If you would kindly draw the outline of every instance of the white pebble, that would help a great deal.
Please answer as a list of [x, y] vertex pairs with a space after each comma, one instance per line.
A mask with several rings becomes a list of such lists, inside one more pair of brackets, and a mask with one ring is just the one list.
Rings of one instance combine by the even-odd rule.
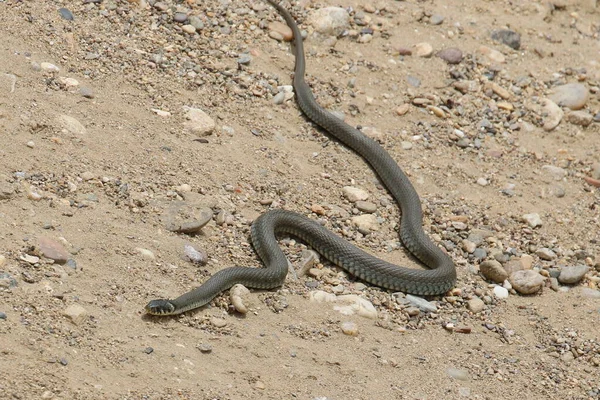
[[358, 327], [356, 323], [352, 322], [342, 322], [341, 325], [341, 329], [344, 334], [351, 336], [357, 336], [358, 334]]
[[493, 290], [494, 295], [499, 299], [503, 299], [508, 298], [509, 295], [509, 291], [505, 288], [501, 286], [495, 286]]
[[230, 290], [230, 299], [232, 304], [238, 313], [245, 314], [248, 312], [248, 308], [243, 301], [243, 297], [246, 297], [250, 292], [246, 287], [240, 284], [235, 284]]
[[26, 145], [28, 146], [26, 147], [33, 148], [35, 147], [35, 143], [32, 141], [28, 141]]

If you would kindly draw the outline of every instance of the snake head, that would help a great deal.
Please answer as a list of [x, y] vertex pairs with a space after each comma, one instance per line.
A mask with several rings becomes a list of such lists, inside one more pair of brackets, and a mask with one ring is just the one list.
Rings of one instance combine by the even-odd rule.
[[146, 314], [155, 315], [172, 315], [175, 310], [175, 306], [169, 300], [165, 299], [159, 299], [150, 301], [145, 307]]

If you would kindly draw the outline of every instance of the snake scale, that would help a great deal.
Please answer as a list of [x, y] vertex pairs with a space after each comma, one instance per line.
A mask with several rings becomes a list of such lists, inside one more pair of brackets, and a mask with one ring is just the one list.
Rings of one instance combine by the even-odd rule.
[[450, 257], [435, 244], [423, 231], [421, 203], [417, 193], [406, 175], [388, 153], [376, 142], [322, 108], [316, 101], [311, 90], [305, 80], [305, 62], [302, 38], [298, 26], [289, 12], [273, 0], [266, 0], [281, 14], [292, 31], [295, 51], [295, 70], [293, 85], [299, 107], [307, 118], [354, 151], [367, 161], [401, 208], [400, 239], [409, 251], [429, 269], [414, 269], [398, 266], [374, 257], [335, 235], [316, 222], [300, 214], [283, 210], [271, 210], [258, 217], [251, 226], [251, 241], [266, 268], [231, 267], [218, 271], [199, 287], [172, 300], [162, 299], [150, 301], [145, 308], [147, 313], [153, 315], [170, 315], [179, 314], [205, 305], [221, 292], [238, 283], [257, 289], [272, 289], [282, 286], [288, 271], [288, 262], [275, 237], [281, 234], [289, 234], [302, 240], [333, 263], [348, 271], [360, 279], [383, 288], [420, 295], [444, 294], [454, 286], [456, 279], [456, 270]]

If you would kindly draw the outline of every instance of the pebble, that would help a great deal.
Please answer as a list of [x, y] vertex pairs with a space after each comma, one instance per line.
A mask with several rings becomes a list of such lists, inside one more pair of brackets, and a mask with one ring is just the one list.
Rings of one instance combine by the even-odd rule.
[[217, 328], [222, 328], [226, 326], [227, 326], [228, 323], [226, 319], [223, 318], [213, 317], [210, 319], [211, 325], [212, 325]]
[[481, 186], [487, 186], [489, 183], [490, 182], [486, 179], [482, 177], [481, 177], [477, 179], [476, 183]]
[[39, 257], [27, 254], [26, 254], [19, 256], [20, 260], [21, 260], [26, 262], [32, 265], [39, 263], [40, 259]]
[[536, 251], [536, 255], [542, 260], [551, 261], [557, 258], [557, 257], [556, 253], [552, 250], [548, 248], [541, 248]]
[[91, 88], [87, 87], [81, 87], [79, 91], [80, 95], [85, 98], [92, 99], [95, 97], [94, 91]]
[[447, 62], [447, 63], [452, 65], [455, 64], [459, 64], [463, 58], [463, 54], [461, 50], [457, 48], [451, 47], [452, 48], [447, 48], [440, 51], [436, 53], [436, 56]]
[[248, 54], [244, 53], [239, 56], [238, 61], [237, 59], [238, 64], [245, 65], [249, 65], [252, 59], [252, 57]]
[[467, 305], [468, 309], [474, 313], [478, 313], [484, 310], [485, 306], [485, 305], [484, 301], [477, 297], [475, 297], [467, 301]]
[[173, 17], [173, 19], [175, 22], [182, 23], [186, 22], [188, 19], [188, 14], [183, 12], [176, 12]]
[[201, 353], [207, 354], [212, 352], [212, 347], [210, 344], [206, 344], [202, 343], [198, 345], [197, 348]]
[[153, 252], [147, 249], [142, 248], [138, 247], [139, 248], [135, 248], [135, 251], [143, 257], [149, 260], [155, 260], [155, 256]]
[[340, 36], [345, 30], [349, 29], [350, 17], [346, 9], [339, 7], [324, 7], [316, 10], [309, 16], [309, 22], [318, 33], [329, 36]]
[[352, 336], [358, 336], [358, 327], [356, 323], [352, 322], [342, 322], [340, 326], [342, 331], [345, 335]]
[[551, 165], [545, 165], [541, 167], [542, 172], [543, 172], [548, 176], [557, 181], [561, 180], [567, 176], [567, 171], [564, 169], [560, 167]]
[[40, 63], [40, 68], [43, 72], [56, 73], [60, 72], [60, 68], [57, 66], [51, 63], [47, 62], [44, 62]]
[[444, 17], [444, 16], [438, 14], [434, 14], [430, 16], [429, 23], [432, 25], [438, 25], [442, 24], [445, 18]]
[[454, 379], [462, 381], [466, 381], [470, 379], [469, 374], [467, 370], [451, 367], [446, 370], [446, 371], [449, 377], [453, 378]]
[[415, 295], [407, 294], [405, 298], [409, 303], [423, 311], [428, 312], [435, 312], [437, 311], [437, 307], [435, 304]]
[[86, 128], [76, 119], [67, 115], [63, 115], [56, 116], [55, 120], [57, 124], [65, 133], [69, 133], [80, 136], [85, 135], [87, 132]]
[[199, 31], [203, 29], [204, 27], [204, 22], [197, 16], [190, 16], [188, 21], [189, 25], [193, 26], [195, 29], [195, 30]]
[[18, 286], [18, 283], [10, 274], [6, 273], [0, 273], [0, 288], [6, 288], [10, 289]]
[[514, 289], [518, 292], [522, 294], [532, 294], [537, 292], [541, 290], [544, 284], [545, 280], [543, 276], [536, 271], [532, 270], [522, 270], [512, 273], [509, 278], [509, 281]]
[[347, 305], [339, 306], [334, 306], [333, 309], [345, 315], [351, 315], [355, 314], [366, 318], [373, 319], [377, 319], [378, 313], [376, 309], [371, 302], [357, 295], [345, 295], [337, 296], [335, 300], [338, 303], [344, 303]]
[[558, 277], [558, 281], [563, 284], [575, 284], [581, 281], [589, 270], [589, 267], [585, 265], [578, 265], [574, 266], [566, 266], [562, 268], [559, 276]]
[[35, 146], [35, 142], [33, 141], [28, 141], [26, 144], [26, 146], [30, 148], [34, 148]]
[[356, 226], [359, 231], [364, 234], [368, 234], [370, 232], [379, 230], [379, 222], [376, 216], [372, 214], [362, 214], [364, 215], [355, 216], [351, 218], [352, 223]]
[[88, 313], [86, 309], [82, 306], [75, 303], [70, 305], [63, 311], [63, 315], [70, 319], [75, 325], [79, 325], [87, 319]]
[[545, 98], [541, 100], [543, 120], [543, 129], [547, 131], [553, 130], [561, 121], [564, 115], [563, 111], [555, 102], [550, 99]]
[[186, 33], [189, 34], [193, 34], [196, 32], [196, 28], [193, 25], [189, 24], [184, 24], [186, 25], [182, 25], [181, 29]]
[[3, 312], [0, 312], [0, 320], [5, 320], [7, 319], [7, 315]]
[[53, 260], [57, 263], [62, 264], [66, 263], [69, 258], [70, 254], [64, 247], [62, 244], [55, 240], [47, 237], [42, 236], [38, 238], [38, 247], [41, 255], [45, 257]]
[[552, 93], [548, 98], [561, 107], [567, 107], [573, 110], [578, 110], [584, 107], [589, 97], [589, 91], [585, 85], [578, 83], [571, 83], [559, 86], [552, 89]]
[[542, 221], [538, 213], [530, 213], [530, 214], [526, 214], [522, 215], [522, 220], [528, 224], [531, 228], [535, 228], [539, 226], [542, 226]]
[[589, 288], [584, 287], [582, 288], [581, 289], [581, 294], [585, 297], [595, 299], [600, 299], [600, 290]]
[[377, 209], [377, 205], [371, 202], [361, 200], [356, 202], [355, 205], [357, 209], [363, 212], [370, 213], [375, 213]]
[[593, 116], [586, 111], [580, 110], [576, 111], [573, 111], [566, 115], [566, 120], [575, 125], [586, 127], [590, 125], [593, 121]]
[[60, 8], [58, 11], [61, 16], [63, 19], [71, 21], [74, 20], [74, 17], [71, 11], [66, 8]]
[[506, 29], [502, 29], [498, 30], [494, 30], [491, 35], [491, 38], [496, 41], [500, 42], [516, 50], [520, 49], [521, 41], [521, 35], [514, 31]]
[[232, 304], [236, 311], [242, 314], [246, 314], [248, 311], [248, 305], [247, 305], [249, 298], [250, 291], [244, 286], [240, 284], [235, 284], [230, 290], [230, 300]]
[[1, 268], [5, 265], [7, 260], [5, 256], [1, 254], [0, 255], [0, 268]]
[[496, 63], [505, 63], [505, 56], [499, 51], [486, 46], [480, 46], [479, 51], [479, 52], [485, 56], [491, 61], [492, 61]]
[[415, 55], [419, 57], [426, 58], [428, 58], [432, 56], [433, 52], [433, 48], [431, 44], [426, 42], [421, 42], [423, 43], [418, 43], [414, 45], [415, 51]]
[[395, 111], [397, 115], [401, 116], [407, 114], [410, 108], [410, 104], [406, 103], [403, 104], [397, 107]]
[[184, 255], [193, 263], [197, 264], [204, 265], [207, 263], [208, 259], [206, 252], [202, 251], [199, 251], [192, 246], [192, 245], [187, 244], [185, 245], [184, 246]]
[[479, 265], [480, 271], [485, 278], [495, 283], [501, 283], [505, 281], [508, 277], [508, 273], [504, 268], [501, 263], [495, 260], [486, 260]]
[[293, 33], [291, 29], [287, 24], [282, 23], [278, 21], [273, 22], [269, 23], [268, 27], [269, 31], [272, 31], [277, 33], [281, 36], [282, 40], [289, 42], [293, 39]]
[[278, 105], [283, 104], [286, 98], [286, 93], [282, 92], [278, 92], [273, 98], [273, 100], [274, 104]]
[[344, 186], [342, 189], [343, 194], [350, 202], [354, 203], [358, 201], [363, 201], [368, 199], [369, 197], [369, 193], [364, 190], [355, 187], [349, 186]]
[[185, 116], [187, 120], [184, 124], [184, 129], [193, 134], [200, 137], [204, 136], [208, 136], [212, 134], [216, 126], [215, 121], [207, 114], [203, 110], [195, 108], [184, 106]]
[[493, 292], [497, 299], [505, 299], [509, 297], [509, 293], [508, 289], [501, 286], [496, 286], [493, 288]]

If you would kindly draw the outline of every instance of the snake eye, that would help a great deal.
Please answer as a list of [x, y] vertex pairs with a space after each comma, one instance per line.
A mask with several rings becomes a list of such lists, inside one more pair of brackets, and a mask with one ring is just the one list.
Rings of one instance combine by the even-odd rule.
[[167, 315], [172, 314], [175, 308], [173, 304], [169, 300], [165, 299], [156, 299], [158, 300], [153, 300], [148, 303], [145, 308], [146, 312], [151, 315]]

